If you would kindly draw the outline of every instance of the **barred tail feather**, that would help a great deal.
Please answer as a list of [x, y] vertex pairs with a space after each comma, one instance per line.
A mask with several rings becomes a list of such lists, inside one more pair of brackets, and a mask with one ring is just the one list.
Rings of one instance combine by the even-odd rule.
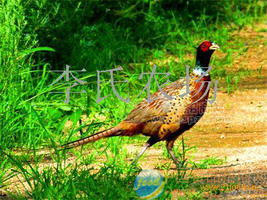
[[97, 133], [81, 139], [71, 142], [65, 144], [61, 146], [61, 148], [66, 149], [68, 149], [76, 147], [82, 145], [99, 140], [100, 139], [105, 137], [114, 136], [122, 130], [119, 128], [113, 127], [115, 128], [108, 129]]

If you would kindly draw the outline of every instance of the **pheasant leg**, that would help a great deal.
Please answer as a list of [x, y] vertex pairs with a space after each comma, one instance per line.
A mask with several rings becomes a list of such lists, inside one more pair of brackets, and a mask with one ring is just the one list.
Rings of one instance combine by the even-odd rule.
[[132, 163], [133, 164], [137, 162], [147, 149], [159, 141], [159, 140], [160, 139], [156, 138], [151, 137], [146, 143], [142, 149]]
[[132, 163], [133, 164], [137, 162], [144, 153], [151, 145], [148, 143], [146, 143], [142, 149], [136, 157]]
[[170, 154], [172, 159], [176, 165], [177, 167], [179, 164], [178, 159], [176, 158], [172, 149], [173, 149], [174, 141], [167, 141], [166, 146], [167, 149], [169, 154]]

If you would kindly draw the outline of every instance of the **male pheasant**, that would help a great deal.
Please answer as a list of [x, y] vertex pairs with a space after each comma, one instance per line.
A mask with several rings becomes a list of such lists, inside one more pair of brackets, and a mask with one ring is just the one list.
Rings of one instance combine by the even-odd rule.
[[[189, 84], [185, 85], [185, 78], [176, 81], [162, 89], [165, 93], [165, 95], [159, 91], [155, 93], [151, 96], [153, 100], [149, 103], [145, 100], [138, 104], [123, 121], [116, 126], [107, 130], [99, 132], [85, 138], [71, 142], [61, 146], [63, 148], [71, 148], [86, 144], [87, 143], [96, 141], [102, 138], [114, 136], [132, 136], [140, 133], [150, 137], [144, 147], [135, 160], [136, 161], [140, 158], [147, 148], [160, 141], [166, 141], [166, 147], [174, 162], [177, 166], [178, 161], [172, 150], [174, 143], [178, 136], [196, 124], [199, 119], [203, 116], [206, 108], [209, 94], [210, 75], [206, 73], [208, 68], [211, 56], [215, 50], [219, 48], [219, 46], [209, 41], [203, 41], [197, 49], [195, 70], [190, 74]], [[184, 95], [189, 87], [189, 94]], [[174, 98], [168, 98], [166, 95], [170, 96]]]

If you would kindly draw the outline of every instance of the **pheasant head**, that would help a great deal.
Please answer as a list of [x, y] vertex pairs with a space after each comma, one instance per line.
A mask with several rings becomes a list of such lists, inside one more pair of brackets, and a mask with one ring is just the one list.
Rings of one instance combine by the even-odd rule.
[[210, 41], [205, 41], [201, 43], [197, 49], [196, 60], [196, 68], [201, 71], [204, 72], [208, 69], [211, 56], [215, 50], [219, 48], [220, 47], [216, 44]]

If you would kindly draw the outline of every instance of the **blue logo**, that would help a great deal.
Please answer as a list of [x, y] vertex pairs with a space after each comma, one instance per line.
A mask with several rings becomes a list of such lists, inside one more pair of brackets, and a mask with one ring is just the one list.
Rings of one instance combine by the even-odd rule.
[[139, 197], [142, 199], [153, 199], [159, 197], [160, 194], [162, 193], [164, 185], [163, 177], [162, 176], [158, 171], [154, 170], [142, 170], [136, 178], [134, 184], [134, 189]]

